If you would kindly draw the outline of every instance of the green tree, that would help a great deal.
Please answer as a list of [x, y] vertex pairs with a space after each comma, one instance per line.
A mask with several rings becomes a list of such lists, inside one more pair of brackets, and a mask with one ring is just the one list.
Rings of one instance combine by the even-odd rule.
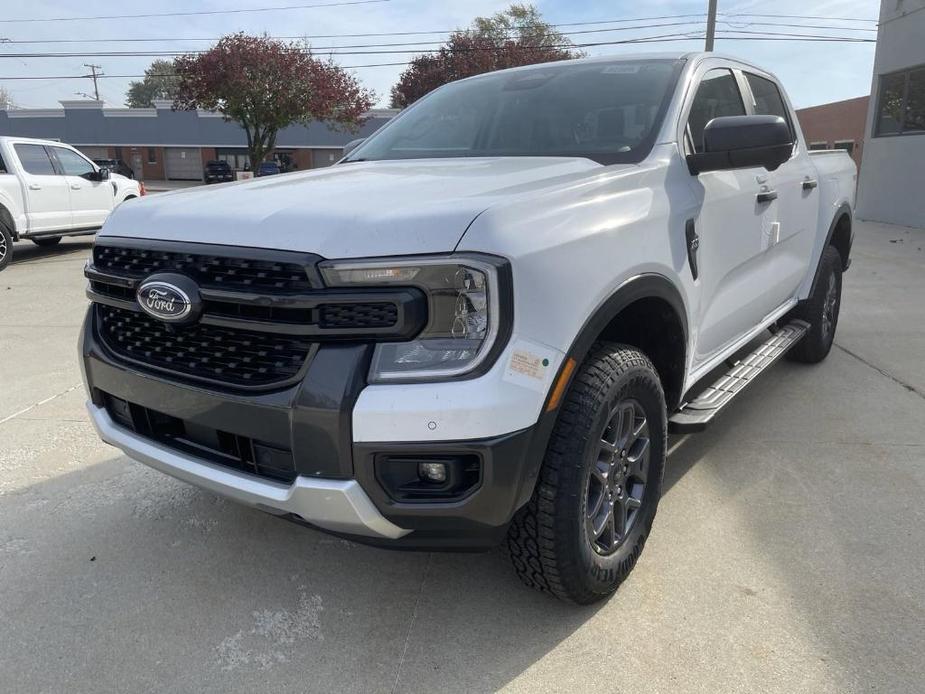
[[153, 106], [153, 101], [157, 99], [175, 99], [178, 82], [174, 61], [159, 59], [154, 61], [145, 71], [145, 76], [142, 81], [131, 81], [127, 92], [126, 101], [127, 105], [132, 108], [149, 108]]
[[491, 71], [531, 64], [581, 57], [581, 53], [572, 49], [572, 42], [544, 20], [538, 10], [533, 5], [513, 4], [506, 10], [489, 17], [477, 17], [469, 29], [457, 30], [436, 53], [416, 55], [391, 91], [391, 104], [393, 108], [404, 108], [429, 92], [448, 82]]

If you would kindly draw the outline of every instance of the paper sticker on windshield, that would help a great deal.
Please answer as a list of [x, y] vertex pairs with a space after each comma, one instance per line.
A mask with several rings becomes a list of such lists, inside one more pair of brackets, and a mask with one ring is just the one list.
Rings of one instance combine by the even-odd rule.
[[602, 74], [635, 74], [639, 72], [641, 66], [633, 64], [615, 64], [606, 66], [601, 71]]

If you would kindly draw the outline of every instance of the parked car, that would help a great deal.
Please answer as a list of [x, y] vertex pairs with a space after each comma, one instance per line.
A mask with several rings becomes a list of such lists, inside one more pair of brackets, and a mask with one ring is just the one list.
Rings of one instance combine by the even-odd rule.
[[93, 162], [101, 168], [107, 168], [113, 173], [117, 173], [130, 179], [134, 179], [134, 171], [130, 166], [120, 159], [94, 159]]
[[280, 174], [281, 170], [278, 164], [274, 161], [264, 161], [266, 162], [261, 162], [255, 175], [257, 177]]
[[234, 173], [228, 162], [223, 160], [212, 160], [207, 162], [204, 168], [203, 178], [207, 184], [217, 182], [226, 182], [234, 180]]
[[[856, 168], [845, 151], [810, 153], [794, 112], [775, 76], [749, 63], [708, 53], [583, 59], [499, 71], [448, 84], [411, 106], [331, 168], [216, 192], [186, 192], [119, 208], [98, 237], [88, 269], [90, 306], [80, 344], [91, 418], [103, 439], [143, 463], [251, 506], [343, 536], [386, 546], [422, 549], [504, 548], [524, 583], [575, 603], [590, 603], [611, 594], [634, 568], [652, 528], [660, 497], [669, 430], [700, 431], [780, 356], [811, 364], [826, 358], [839, 318], [842, 274], [849, 267]], [[821, 372], [799, 371], [808, 393]]]
[[58, 142], [14, 137], [0, 137], [0, 271], [11, 262], [14, 241], [27, 238], [40, 246], [56, 245], [63, 236], [93, 233], [100, 228], [114, 208], [125, 201], [143, 195], [143, 189], [137, 182], [98, 166], [73, 147]]

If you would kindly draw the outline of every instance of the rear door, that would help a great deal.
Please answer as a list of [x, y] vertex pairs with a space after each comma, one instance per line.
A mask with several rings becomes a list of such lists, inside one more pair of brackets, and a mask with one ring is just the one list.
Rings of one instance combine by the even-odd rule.
[[55, 146], [50, 148], [56, 158], [61, 175], [67, 182], [70, 198], [72, 226], [76, 229], [101, 227], [113, 208], [114, 192], [111, 181], [97, 181], [90, 178], [97, 170], [95, 165], [81, 154], [66, 147]]
[[805, 150], [804, 144], [798, 141], [797, 130], [792, 112], [788, 107], [778, 86], [770, 77], [743, 70], [747, 95], [747, 104], [754, 115], [777, 115], [788, 121], [795, 144], [790, 159], [773, 172], [768, 172], [768, 187], [778, 198], [769, 205], [769, 212], [774, 218], [770, 233], [763, 240], [765, 247], [765, 287], [774, 304], [779, 305], [794, 296], [807, 273], [818, 222], [819, 193], [815, 168]]
[[[767, 171], [761, 167], [708, 172], [690, 176], [689, 181], [700, 209], [691, 223], [698, 238], [697, 258], [700, 295], [697, 310], [699, 330], [695, 342], [694, 367], [707, 360], [750, 330], [774, 308], [762, 279], [764, 240], [772, 223], [768, 205], [758, 201], [757, 196], [767, 184]], [[707, 123], [715, 117], [745, 115], [747, 111], [737, 76], [728, 68], [703, 69], [694, 79], [699, 83], [686, 112], [685, 151], [703, 151], [703, 132]]]
[[14, 152], [19, 160], [22, 173], [22, 183], [29, 234], [68, 229], [71, 224], [70, 201], [67, 183], [63, 177], [58, 175], [50, 155], [45, 146], [41, 144], [21, 142], [13, 144]]

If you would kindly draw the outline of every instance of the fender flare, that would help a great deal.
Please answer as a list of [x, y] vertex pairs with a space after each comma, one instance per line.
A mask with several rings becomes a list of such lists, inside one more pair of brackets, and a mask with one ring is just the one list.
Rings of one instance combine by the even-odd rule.
[[[685, 353], [685, 369], [689, 342], [689, 331], [686, 307], [680, 291], [667, 277], [656, 273], [645, 273], [629, 278], [591, 313], [574, 339], [552, 383], [557, 385], [569, 360], [573, 360], [579, 364], [584, 360], [594, 342], [607, 325], [624, 309], [637, 300], [651, 298], [661, 299], [670, 305], [676, 314], [682, 327]], [[547, 410], [553, 391], [551, 387], [547, 393], [528, 448], [529, 465], [519, 493], [515, 508], [519, 508], [531, 498], [550, 437], [560, 409]], [[575, 368], [564, 385], [567, 390], [575, 374]]]
[[685, 357], [688, 348], [689, 330], [686, 306], [681, 294], [673, 282], [663, 275], [655, 273], [644, 273], [630, 278], [618, 287], [611, 296], [598, 306], [585, 322], [572, 344], [566, 355], [580, 363], [585, 357], [596, 339], [604, 329], [623, 309], [640, 299], [653, 298], [661, 299], [670, 305], [678, 317], [683, 331], [683, 339], [685, 347]]
[[846, 202], [840, 205], [836, 210], [833, 216], [828, 229], [824, 244], [821, 246], [808, 296], [812, 296], [816, 289], [819, 277], [821, 259], [826, 247], [830, 245], [834, 236], [834, 232], [838, 224], [843, 217], [847, 216], [851, 229], [851, 239], [849, 242], [849, 257], [844, 258], [844, 266], [843, 270], [847, 270], [850, 263], [850, 250], [852, 243], [854, 230], [853, 217], [850, 205]]
[[0, 215], [1, 216], [5, 216], [9, 218], [9, 223], [4, 223], [8, 227], [13, 241], [19, 241], [19, 235], [16, 226], [16, 221], [11, 212], [1, 201], [0, 203], [0, 212], [5, 213], [5, 215]]

